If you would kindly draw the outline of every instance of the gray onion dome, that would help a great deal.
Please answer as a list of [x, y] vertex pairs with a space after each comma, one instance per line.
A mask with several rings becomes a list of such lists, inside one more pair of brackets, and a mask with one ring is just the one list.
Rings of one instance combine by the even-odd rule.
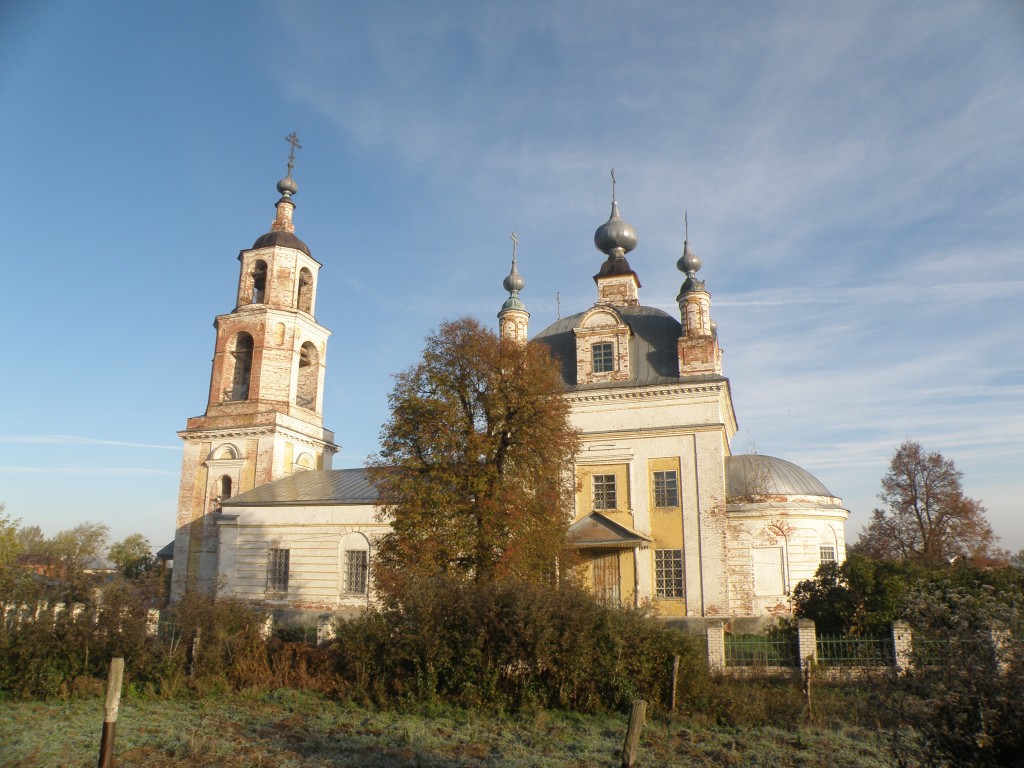
[[519, 291], [523, 289], [525, 282], [521, 275], [517, 272], [517, 264], [515, 252], [513, 252], [512, 265], [510, 273], [503, 279], [503, 287], [510, 294], [502, 306], [502, 311], [513, 310], [520, 310], [525, 311], [525, 306], [519, 298]]
[[696, 272], [700, 270], [702, 263], [701, 259], [692, 251], [688, 240], [685, 240], [683, 253], [677, 262], [677, 268], [682, 272], [692, 277]]
[[523, 289], [525, 282], [517, 270], [517, 265], [514, 257], [510, 274], [503, 279], [503, 286], [506, 291], [513, 292], [517, 292]]
[[283, 197], [288, 198], [297, 193], [298, 187], [291, 175], [291, 169], [289, 166], [289, 171], [286, 177], [277, 182], [277, 190]]
[[695, 291], [706, 291], [706, 286], [704, 282], [696, 277], [696, 272], [702, 267], [702, 260], [691, 250], [688, 239], [684, 241], [684, 248], [683, 255], [677, 260], [677, 268], [688, 276], [681, 287], [677, 302], [684, 294]]
[[613, 198], [610, 219], [595, 230], [594, 240], [596, 248], [610, 257], [616, 249], [621, 249], [623, 254], [628, 253], [637, 246], [637, 237], [633, 227], [621, 218], [617, 203]]

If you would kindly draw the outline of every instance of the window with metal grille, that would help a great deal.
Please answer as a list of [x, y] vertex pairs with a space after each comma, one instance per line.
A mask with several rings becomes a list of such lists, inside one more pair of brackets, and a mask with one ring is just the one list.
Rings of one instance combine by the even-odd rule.
[[654, 487], [655, 507], [679, 507], [679, 501], [677, 472], [673, 470], [668, 471], [657, 471], [653, 473]]
[[658, 597], [675, 598], [680, 598], [684, 596], [682, 557], [682, 549], [666, 549], [664, 550], [655, 550], [655, 569], [656, 593]]
[[611, 343], [600, 343], [592, 345], [592, 364], [594, 373], [609, 372], [615, 370], [614, 359], [614, 345]]
[[366, 594], [367, 588], [368, 564], [368, 551], [348, 550], [345, 554], [345, 592], [351, 594]]
[[819, 559], [821, 563], [832, 562], [836, 562], [836, 556], [835, 547], [831, 545], [820, 545], [819, 550]]
[[615, 509], [617, 505], [616, 502], [616, 483], [614, 474], [593, 475], [594, 509]]
[[290, 550], [286, 549], [269, 549], [268, 564], [267, 592], [288, 592], [289, 569]]

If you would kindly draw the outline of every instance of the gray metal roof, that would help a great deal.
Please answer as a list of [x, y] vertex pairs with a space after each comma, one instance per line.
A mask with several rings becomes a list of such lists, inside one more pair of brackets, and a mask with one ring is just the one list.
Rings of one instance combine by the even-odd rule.
[[225, 508], [241, 506], [307, 505], [372, 504], [378, 500], [377, 490], [371, 485], [366, 468], [299, 472], [263, 485], [224, 501], [221, 505]]
[[311, 256], [311, 253], [307, 245], [293, 233], [280, 230], [268, 232], [257, 239], [252, 247], [253, 250], [274, 245], [297, 249], [305, 253], [306, 255]]
[[819, 480], [806, 470], [791, 462], [778, 458], [756, 454], [745, 454], [726, 457], [725, 463], [727, 487], [727, 498], [773, 495], [784, 495], [835, 496]]
[[[536, 335], [532, 341], [546, 344], [561, 363], [562, 380], [567, 388], [581, 390], [679, 383], [678, 354], [677, 342], [682, 332], [680, 322], [660, 309], [644, 306], [610, 306], [632, 330], [630, 341], [630, 378], [623, 381], [605, 382], [577, 385], [576, 356], [576, 341], [573, 331], [579, 324], [585, 313], [578, 313], [559, 320]], [[708, 379], [723, 380], [720, 376], [702, 375], [683, 379]]]

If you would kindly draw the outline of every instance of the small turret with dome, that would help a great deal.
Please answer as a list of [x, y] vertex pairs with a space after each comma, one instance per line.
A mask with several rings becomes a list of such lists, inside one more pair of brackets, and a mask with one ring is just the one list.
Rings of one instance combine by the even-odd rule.
[[697, 278], [696, 274], [702, 266], [702, 260], [692, 251], [688, 237], [688, 215], [684, 212], [684, 238], [683, 253], [677, 262], [677, 268], [686, 275], [676, 299], [679, 307], [682, 331], [678, 344], [678, 352], [680, 376], [699, 374], [721, 374], [721, 352], [717, 340], [717, 326], [710, 318], [710, 296], [704, 281]]
[[517, 270], [517, 256], [518, 236], [514, 230], [509, 237], [513, 243], [512, 265], [510, 272], [503, 281], [503, 286], [509, 295], [498, 314], [500, 334], [501, 338], [523, 343], [527, 341], [529, 313], [519, 297], [519, 293], [526, 283]]
[[632, 225], [621, 218], [615, 192], [616, 180], [614, 167], [611, 171], [612, 185], [612, 205], [609, 220], [595, 230], [594, 240], [596, 248], [607, 256], [594, 279], [598, 286], [599, 303], [618, 305], [639, 305], [638, 290], [641, 286], [638, 277], [625, 258], [625, 254], [633, 250], [637, 244], [637, 235]]

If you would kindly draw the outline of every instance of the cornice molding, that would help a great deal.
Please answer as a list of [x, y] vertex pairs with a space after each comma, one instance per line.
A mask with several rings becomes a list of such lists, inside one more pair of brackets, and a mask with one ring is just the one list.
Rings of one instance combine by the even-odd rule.
[[569, 401], [581, 403], [592, 402], [664, 399], [692, 394], [729, 392], [727, 378], [720, 381], [703, 382], [699, 384], [655, 385], [642, 387], [618, 388], [611, 388], [596, 390], [574, 390], [564, 394]]

